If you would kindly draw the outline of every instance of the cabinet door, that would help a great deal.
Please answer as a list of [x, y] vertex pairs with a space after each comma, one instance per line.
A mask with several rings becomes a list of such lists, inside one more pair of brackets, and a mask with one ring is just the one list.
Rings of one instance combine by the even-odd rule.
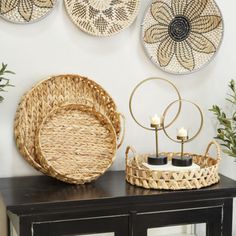
[[33, 223], [33, 236], [86, 236], [123, 236], [128, 235], [128, 216], [122, 215], [124, 216], [94, 217], [90, 218], [72, 219], [57, 221], [37, 223]]
[[[205, 226], [204, 234], [199, 236], [222, 236], [222, 207], [215, 207], [213, 208], [187, 209], [182, 210], [158, 212], [137, 213], [137, 214], [134, 220], [133, 235], [136, 236], [152, 236], [161, 235], [165, 236], [190, 235], [194, 235], [187, 232], [183, 233], [175, 231], [170, 226], [174, 227], [178, 226], [179, 230], [188, 224], [195, 224], [206, 223], [200, 226]], [[165, 225], [170, 228], [162, 229]]]

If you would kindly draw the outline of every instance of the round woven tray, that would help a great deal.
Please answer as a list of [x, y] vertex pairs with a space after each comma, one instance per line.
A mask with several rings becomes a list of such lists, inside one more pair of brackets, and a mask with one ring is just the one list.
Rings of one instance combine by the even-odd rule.
[[[150, 189], [176, 190], [191, 189], [197, 189], [209, 186], [219, 182], [219, 178], [218, 169], [221, 158], [220, 155], [220, 148], [218, 142], [212, 141], [208, 146], [206, 151], [204, 155], [193, 154], [189, 153], [184, 154], [193, 157], [193, 162], [199, 165], [202, 168], [199, 170], [179, 171], [161, 171], [151, 170], [141, 164], [148, 161], [147, 160], [148, 155], [137, 155], [135, 151], [132, 147], [127, 147], [126, 154], [126, 179], [130, 184]], [[216, 159], [209, 156], [208, 152], [213, 143], [216, 147], [217, 151], [217, 155]], [[174, 156], [180, 155], [180, 153], [163, 153], [167, 155], [169, 160]], [[131, 150], [135, 155], [129, 159], [128, 155]]]
[[116, 0], [64, 0], [66, 9], [69, 16], [74, 24], [78, 27], [85, 32], [95, 36], [110, 36], [118, 33], [132, 24], [136, 17], [137, 16], [140, 4], [140, 0], [126, 0], [124, 1]]
[[0, 15], [6, 20], [15, 23], [32, 23], [38, 21], [43, 18], [47, 16], [53, 9], [55, 6], [57, 2], [57, 0], [1, 0], [0, 3]]
[[37, 84], [23, 96], [17, 110], [15, 120], [14, 128], [16, 144], [21, 154], [30, 165], [44, 173], [46, 172], [41, 166], [38, 160], [35, 148], [35, 143], [36, 131], [43, 120], [51, 110], [65, 103], [77, 103], [95, 107], [97, 111], [108, 117], [112, 124], [116, 132], [118, 139], [121, 130], [120, 115], [116, 110], [116, 106], [113, 100], [103, 88], [93, 81], [78, 75], [60, 75], [58, 76], [54, 76]]
[[214, 0], [201, 0], [197, 1], [175, 0], [153, 0], [145, 15], [142, 25], [142, 41], [146, 52], [151, 61], [164, 71], [175, 74], [186, 74], [200, 69], [207, 64], [213, 59], [221, 44], [223, 37], [223, 33], [224, 29], [223, 24], [223, 18], [219, 8]]
[[43, 120], [37, 132], [36, 143], [36, 147], [39, 159], [41, 164], [47, 172], [47, 174], [60, 180], [68, 183], [79, 184], [83, 184], [95, 180], [107, 170], [114, 161], [116, 150], [116, 134], [110, 120], [93, 108], [87, 106], [75, 104], [67, 104], [52, 110]]

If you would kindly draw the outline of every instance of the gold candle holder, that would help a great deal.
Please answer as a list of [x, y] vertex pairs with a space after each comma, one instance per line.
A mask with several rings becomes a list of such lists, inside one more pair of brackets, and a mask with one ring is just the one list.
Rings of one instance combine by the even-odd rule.
[[147, 162], [149, 163], [147, 164], [154, 165], [163, 165], [167, 164], [168, 161], [167, 156], [161, 155], [159, 153], [159, 145], [158, 147], [159, 140], [158, 136], [159, 130], [161, 130], [163, 126], [162, 122], [159, 124], [151, 124], [151, 128], [154, 128], [155, 130], [155, 137], [156, 151], [156, 155], [150, 156], [148, 156]]
[[151, 124], [151, 127], [155, 129], [155, 134], [156, 148], [156, 157], [160, 156], [159, 155], [159, 153], [158, 140], [159, 142], [158, 137], [158, 130], [160, 127], [160, 125]]
[[184, 154], [184, 143], [187, 142], [188, 142], [189, 138], [188, 136], [178, 136], [177, 134], [177, 141], [178, 139], [181, 143], [181, 148], [180, 157], [178, 156], [174, 156], [172, 159], [172, 165], [177, 166], [191, 166], [192, 164], [192, 157], [185, 155]]
[[168, 80], [162, 78], [158, 78], [154, 77], [153, 78], [149, 78], [144, 80], [137, 84], [131, 94], [129, 102], [129, 107], [130, 113], [132, 117], [137, 124], [144, 129], [155, 132], [155, 140], [156, 150], [156, 154], [152, 156], [149, 156], [147, 162], [152, 165], [162, 165], [167, 164], [167, 160], [168, 161], [166, 156], [160, 155], [159, 150], [159, 145], [158, 147], [159, 142], [159, 138], [158, 137], [159, 131], [163, 130], [163, 123], [162, 121], [157, 124], [153, 123], [149, 127], [142, 124], [136, 118], [133, 112], [132, 105], [133, 98], [135, 93], [138, 89], [139, 87], [145, 83], [153, 80], [162, 81], [163, 81], [169, 84], [174, 90], [177, 94], [179, 103], [178, 111], [170, 122], [170, 123], [165, 125], [166, 127], [164, 128], [166, 128], [172, 125], [179, 115], [181, 110], [181, 98], [180, 94], [178, 90], [174, 84]]
[[181, 142], [181, 157], [183, 157], [184, 153], [184, 143], [190, 138], [187, 136], [182, 137], [184, 136], [177, 136], [177, 140], [180, 140]]
[[[200, 120], [201, 118], [200, 125], [200, 126], [196, 133], [191, 137], [188, 136], [188, 134], [180, 135], [178, 134], [176, 139], [172, 138], [168, 133], [166, 130], [165, 125], [164, 126], [166, 116], [169, 110], [175, 103], [179, 102], [179, 100], [176, 100], [168, 105], [164, 112], [163, 117], [163, 130], [165, 134], [169, 139], [173, 141], [181, 144], [181, 149], [180, 156], [174, 156], [172, 159], [172, 165], [177, 166], [191, 166], [192, 164], [192, 157], [189, 156], [184, 153], [184, 144], [191, 141], [196, 138], [199, 134], [203, 126], [203, 114], [201, 108], [196, 104], [188, 100], [183, 99], [182, 98], [181, 103], [186, 102], [191, 104], [196, 107], [200, 114]], [[185, 129], [184, 131], [187, 133], [187, 132]]]

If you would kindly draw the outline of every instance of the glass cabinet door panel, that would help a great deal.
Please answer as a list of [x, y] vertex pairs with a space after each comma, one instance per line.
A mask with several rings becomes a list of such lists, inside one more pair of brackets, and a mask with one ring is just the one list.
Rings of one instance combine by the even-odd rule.
[[204, 222], [203, 224], [189, 225], [170, 226], [168, 227], [149, 228], [147, 231], [147, 236], [206, 236], [206, 225]]
[[206, 236], [206, 224], [204, 223], [200, 224], [196, 224], [195, 226], [195, 230], [196, 236]]
[[191, 226], [183, 225], [179, 226], [165, 227], [153, 228], [148, 229], [148, 236], [178, 236], [183, 235], [190, 236], [191, 234]]

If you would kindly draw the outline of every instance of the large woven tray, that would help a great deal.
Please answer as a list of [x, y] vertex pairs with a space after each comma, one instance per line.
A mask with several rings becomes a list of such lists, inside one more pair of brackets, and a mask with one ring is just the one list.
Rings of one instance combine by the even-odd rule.
[[[126, 154], [126, 179], [130, 184], [150, 189], [176, 190], [191, 189], [197, 189], [209, 186], [219, 182], [219, 178], [218, 169], [221, 157], [220, 156], [220, 148], [218, 142], [212, 141], [208, 146], [206, 151], [204, 155], [193, 154], [189, 153], [185, 153], [185, 155], [189, 155], [193, 157], [193, 162], [199, 165], [201, 168], [200, 170], [182, 171], [161, 171], [151, 170], [141, 164], [148, 161], [147, 160], [148, 155], [137, 155], [135, 151], [132, 147], [127, 147]], [[213, 144], [216, 146], [217, 152], [217, 157], [215, 158], [209, 156], [208, 153], [210, 148]], [[173, 156], [180, 155], [180, 153], [172, 153], [168, 152], [163, 154], [167, 155], [170, 161]], [[130, 150], [134, 154], [132, 158], [128, 157]]]
[[104, 173], [110, 166], [115, 158], [116, 148], [116, 134], [110, 120], [93, 108], [87, 106], [75, 104], [69, 104], [53, 109], [43, 120], [37, 132], [36, 143], [36, 147], [39, 159], [41, 164], [47, 172], [47, 174], [60, 180], [68, 183], [81, 184], [94, 180]]
[[78, 103], [86, 105], [93, 104], [96, 108], [96, 110], [109, 118], [116, 132], [117, 138], [119, 138], [121, 129], [120, 116], [116, 110], [116, 106], [113, 100], [107, 92], [103, 88], [93, 81], [78, 75], [57, 75], [59, 76], [54, 76], [37, 84], [23, 96], [17, 110], [16, 114], [14, 127], [16, 144], [21, 154], [30, 165], [44, 173], [46, 172], [41, 166], [37, 157], [35, 146], [36, 131], [43, 120], [51, 110], [65, 103]]

